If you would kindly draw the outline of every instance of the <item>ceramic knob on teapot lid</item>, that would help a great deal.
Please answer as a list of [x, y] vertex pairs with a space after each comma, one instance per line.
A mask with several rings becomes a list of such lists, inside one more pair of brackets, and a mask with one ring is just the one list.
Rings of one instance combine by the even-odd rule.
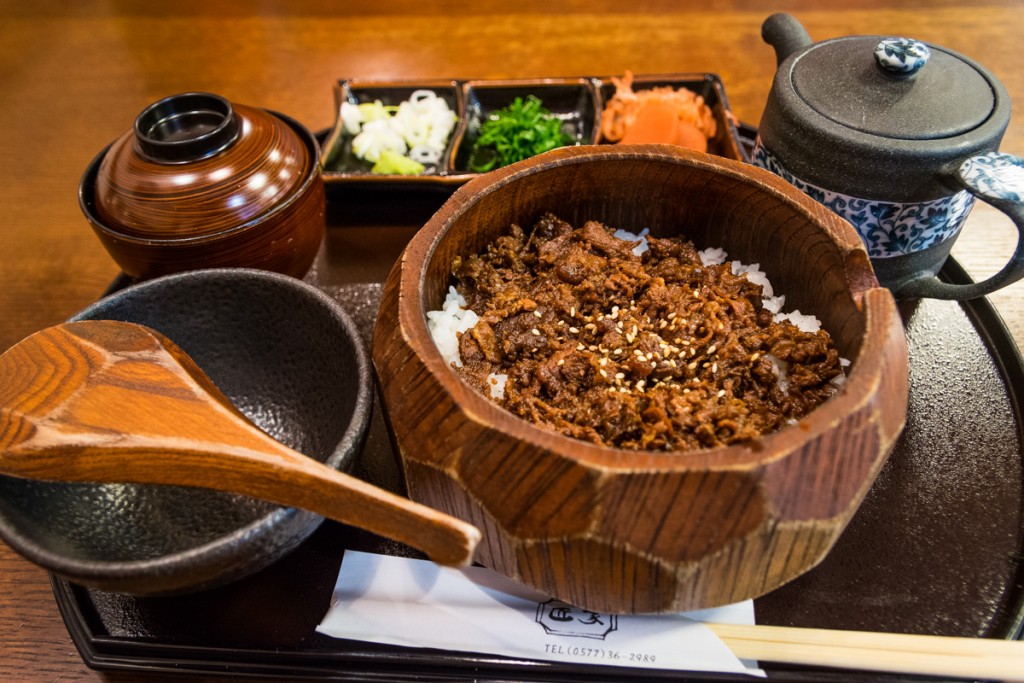
[[945, 189], [922, 187], [920, 177], [934, 175], [969, 155], [996, 150], [1010, 119], [1010, 98], [998, 80], [977, 63], [950, 50], [910, 39], [879, 36], [850, 36], [814, 43], [793, 18], [782, 13], [766, 20], [762, 35], [776, 49], [779, 65], [758, 131], [763, 143], [793, 174], [807, 181], [860, 197], [885, 196], [914, 201], [944, 194]]
[[307, 145], [285, 121], [263, 110], [229, 102], [221, 96], [205, 93], [188, 93], [168, 97], [149, 106], [137, 117], [134, 127], [111, 144], [98, 170], [95, 187], [95, 210], [109, 226], [127, 235], [157, 239], [187, 239], [218, 233], [247, 223], [283, 204], [301, 185], [311, 162]]

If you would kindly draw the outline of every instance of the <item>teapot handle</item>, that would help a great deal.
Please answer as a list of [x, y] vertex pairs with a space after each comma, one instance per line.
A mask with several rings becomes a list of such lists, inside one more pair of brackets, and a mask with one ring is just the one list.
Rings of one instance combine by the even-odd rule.
[[773, 47], [776, 53], [777, 65], [781, 65], [790, 55], [811, 45], [813, 42], [803, 25], [792, 15], [785, 13], [777, 13], [768, 17], [762, 24], [762, 40]]
[[1009, 216], [1018, 230], [1018, 242], [1012, 258], [999, 272], [984, 281], [968, 285], [960, 285], [945, 283], [932, 276], [926, 276], [908, 281], [899, 285], [893, 293], [899, 298], [930, 298], [952, 300], [967, 300], [987, 295], [1024, 277], [1024, 158], [1008, 154], [994, 152], [967, 158], [953, 175], [952, 181], [978, 198]]

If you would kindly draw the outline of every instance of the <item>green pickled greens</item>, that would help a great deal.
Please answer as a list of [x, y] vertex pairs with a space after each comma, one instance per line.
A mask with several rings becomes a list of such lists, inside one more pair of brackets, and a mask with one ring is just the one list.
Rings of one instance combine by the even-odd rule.
[[532, 94], [524, 98], [516, 97], [511, 104], [490, 114], [480, 127], [479, 135], [475, 142], [469, 158], [469, 169], [475, 172], [486, 172], [528, 158], [555, 148], [573, 144], [574, 138], [562, 129], [562, 121], [544, 107], [541, 100]]

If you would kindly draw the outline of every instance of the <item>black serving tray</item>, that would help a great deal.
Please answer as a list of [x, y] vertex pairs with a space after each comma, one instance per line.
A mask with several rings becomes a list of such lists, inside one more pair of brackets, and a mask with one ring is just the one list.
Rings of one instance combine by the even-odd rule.
[[[1020, 638], [1024, 617], [1024, 431], [1022, 419], [1024, 364], [1013, 340], [987, 299], [964, 303], [923, 300], [901, 305], [910, 348], [910, 398], [907, 427], [863, 504], [830, 554], [816, 569], [754, 602], [758, 624], [1014, 639]], [[56, 577], [51, 579], [57, 604], [83, 661], [95, 669], [311, 679], [400, 681], [461, 680], [495, 681], [604, 680], [753, 680], [747, 677], [527, 661], [487, 655], [396, 647], [328, 638], [314, 631], [327, 609], [345, 548], [417, 557], [409, 548], [333, 522], [326, 522], [300, 548], [259, 574], [212, 591], [174, 598], [142, 598], [87, 589]], [[374, 192], [364, 186], [357, 190], [335, 187], [329, 190], [327, 238], [307, 280], [346, 306], [369, 340], [384, 279], [409, 238], [445, 200], [446, 192], [408, 188]], [[378, 403], [362, 459], [355, 474], [400, 493], [404, 487]], [[921, 679], [905, 676], [763, 664], [771, 681], [900, 681]], [[951, 260], [941, 274], [947, 281], [965, 283], [971, 279]], [[122, 278], [112, 288], [129, 284]]]

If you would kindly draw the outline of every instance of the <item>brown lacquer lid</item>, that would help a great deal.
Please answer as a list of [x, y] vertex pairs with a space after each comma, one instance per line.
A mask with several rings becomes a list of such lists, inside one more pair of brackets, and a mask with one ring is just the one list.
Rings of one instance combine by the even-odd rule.
[[310, 162], [308, 148], [285, 121], [261, 109], [232, 104], [222, 97], [206, 93], [189, 93], [172, 96], [150, 105], [138, 117], [133, 128], [115, 141], [105, 155], [98, 171], [95, 193], [95, 209], [109, 227], [132, 236], [156, 239], [187, 239], [228, 231], [266, 214], [282, 204], [300, 186]]

